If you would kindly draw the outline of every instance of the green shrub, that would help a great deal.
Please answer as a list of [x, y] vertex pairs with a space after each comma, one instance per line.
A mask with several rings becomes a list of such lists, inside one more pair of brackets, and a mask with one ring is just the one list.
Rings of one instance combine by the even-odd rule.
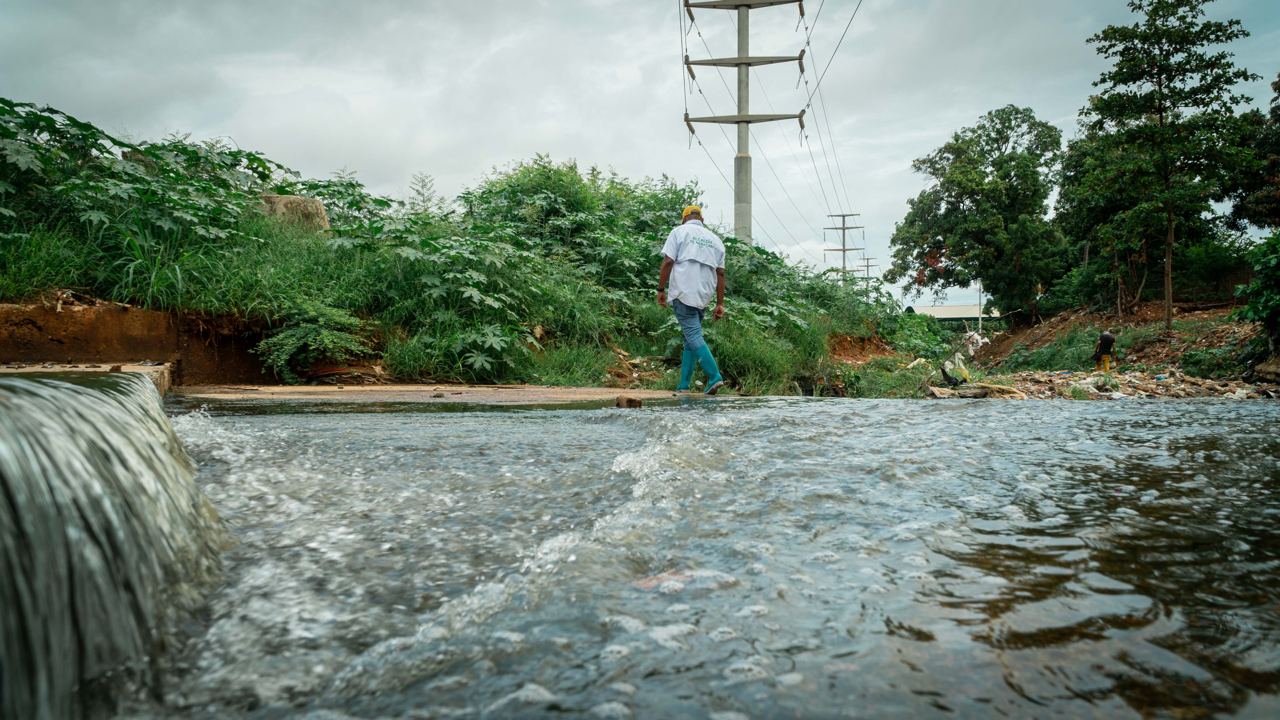
[[[745, 322], [727, 319], [706, 325], [707, 341], [711, 346], [722, 375], [730, 385], [744, 394], [793, 394], [794, 349], [789, 343]], [[700, 370], [694, 379], [707, 380]]]
[[908, 313], [881, 320], [881, 335], [895, 351], [908, 355], [933, 360], [941, 359], [953, 351], [951, 346], [952, 334], [944, 330], [934, 317], [918, 313]]
[[928, 362], [909, 368], [910, 361], [899, 357], [879, 357], [855, 368], [845, 367], [840, 371], [847, 397], [864, 398], [921, 398], [925, 396], [929, 383], [935, 381], [936, 368]]
[[1237, 295], [1247, 301], [1247, 305], [1237, 313], [1239, 318], [1261, 324], [1268, 341], [1269, 351], [1274, 354], [1280, 350], [1280, 233], [1276, 233], [1248, 252], [1248, 259], [1254, 273], [1253, 282], [1237, 289]]
[[343, 364], [371, 354], [367, 341], [361, 334], [365, 323], [347, 312], [312, 302], [304, 302], [292, 309], [287, 316], [286, 324], [261, 342], [254, 351], [263, 357], [264, 363], [286, 382], [295, 383], [300, 381], [298, 372], [304, 372], [315, 364], [322, 361]]

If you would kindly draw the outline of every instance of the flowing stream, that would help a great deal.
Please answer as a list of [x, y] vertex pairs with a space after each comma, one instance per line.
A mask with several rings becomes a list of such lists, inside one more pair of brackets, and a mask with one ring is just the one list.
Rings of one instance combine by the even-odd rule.
[[171, 406], [173, 426], [200, 468], [197, 480], [240, 542], [225, 554], [225, 584], [211, 596], [208, 619], [168, 662], [165, 704], [137, 703], [125, 715], [376, 717], [973, 717], [1280, 716], [1280, 403], [1223, 401], [1027, 402], [782, 400], [704, 401], [638, 410], [440, 411], [414, 407], [239, 405], [200, 410]]

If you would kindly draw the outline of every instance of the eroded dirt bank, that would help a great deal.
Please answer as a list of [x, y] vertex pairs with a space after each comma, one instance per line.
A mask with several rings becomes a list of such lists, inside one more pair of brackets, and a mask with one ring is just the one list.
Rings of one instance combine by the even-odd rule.
[[273, 383], [277, 381], [262, 369], [259, 359], [250, 351], [262, 338], [253, 328], [235, 323], [215, 321], [190, 315], [141, 309], [124, 304], [86, 299], [63, 301], [56, 299], [44, 303], [0, 304], [0, 365], [31, 365], [49, 362], [71, 364], [169, 363], [172, 367], [175, 384], [226, 383]]

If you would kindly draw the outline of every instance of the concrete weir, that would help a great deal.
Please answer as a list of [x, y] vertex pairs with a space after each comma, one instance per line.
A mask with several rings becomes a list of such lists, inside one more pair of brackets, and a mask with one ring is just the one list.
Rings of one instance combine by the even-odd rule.
[[172, 366], [168, 363], [152, 364], [147, 365], [123, 363], [109, 364], [90, 364], [86, 365], [70, 364], [42, 363], [33, 365], [13, 364], [0, 366], [0, 375], [39, 375], [77, 373], [95, 374], [110, 373], [136, 373], [144, 376], [153, 383], [161, 397], [165, 396], [173, 386]]
[[203, 601], [203, 591], [217, 574], [225, 533], [213, 507], [194, 484], [194, 466], [164, 414], [157, 389], [168, 382], [166, 369], [144, 366], [145, 374], [119, 372], [46, 374], [8, 367], [0, 379], [0, 579], [0, 716], [18, 718], [95, 717], [110, 714], [118, 695], [131, 684], [158, 689], [152, 665], [163, 653], [173, 629]]

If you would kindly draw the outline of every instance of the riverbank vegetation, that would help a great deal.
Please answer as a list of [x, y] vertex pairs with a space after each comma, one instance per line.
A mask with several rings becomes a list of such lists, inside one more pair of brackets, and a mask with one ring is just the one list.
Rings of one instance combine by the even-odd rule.
[[[1239, 86], [1259, 76], [1233, 65], [1230, 44], [1249, 35], [1239, 21], [1208, 19], [1206, 11], [1212, 0], [1130, 0], [1133, 24], [1106, 27], [1087, 40], [1109, 63], [1079, 115], [1076, 135], [1064, 144], [1059, 130], [1025, 107], [1009, 106], [991, 111], [913, 165], [930, 183], [910, 204], [892, 239], [893, 263], [884, 277], [917, 292], [981, 284], [994, 307], [1015, 326], [1028, 326], [1063, 311], [1108, 310], [1119, 323], [1133, 322], [1140, 306], [1155, 300], [1162, 304], [1162, 332], [1176, 335], [1175, 302], [1242, 303], [1240, 318], [1261, 323], [1274, 353], [1280, 302], [1276, 292], [1280, 219], [1280, 75], [1267, 113], [1250, 107]], [[1082, 338], [1061, 338], [1062, 353], [1041, 349], [1019, 356], [1017, 363], [1047, 369], [1050, 363], [1079, 363]], [[1270, 234], [1270, 240], [1256, 246], [1259, 234]]]
[[[673, 387], [680, 340], [671, 312], [655, 305], [654, 290], [660, 247], [683, 206], [699, 198], [698, 186], [665, 178], [637, 181], [540, 157], [494, 172], [452, 201], [438, 196], [427, 177], [418, 177], [407, 200], [373, 195], [350, 172], [321, 180], [304, 178], [259, 153], [177, 137], [149, 143], [129, 143], [57, 110], [0, 99], [0, 301], [28, 300], [64, 287], [109, 300], [233, 321], [264, 336], [257, 350], [263, 362], [287, 382], [301, 381], [317, 364], [379, 364], [399, 380], [596, 385], [630, 374], [622, 383]], [[923, 318], [900, 315], [892, 299], [877, 289], [836, 283], [765, 250], [727, 238], [728, 315], [707, 327], [723, 371], [735, 386], [748, 393], [837, 392], [843, 367], [828, 352], [831, 339], [875, 339], [908, 354], [943, 354], [947, 333]], [[317, 229], [268, 217], [259, 205], [262, 193], [308, 196], [323, 201], [331, 228]], [[648, 372], [630, 372], [635, 358], [648, 358]]]

